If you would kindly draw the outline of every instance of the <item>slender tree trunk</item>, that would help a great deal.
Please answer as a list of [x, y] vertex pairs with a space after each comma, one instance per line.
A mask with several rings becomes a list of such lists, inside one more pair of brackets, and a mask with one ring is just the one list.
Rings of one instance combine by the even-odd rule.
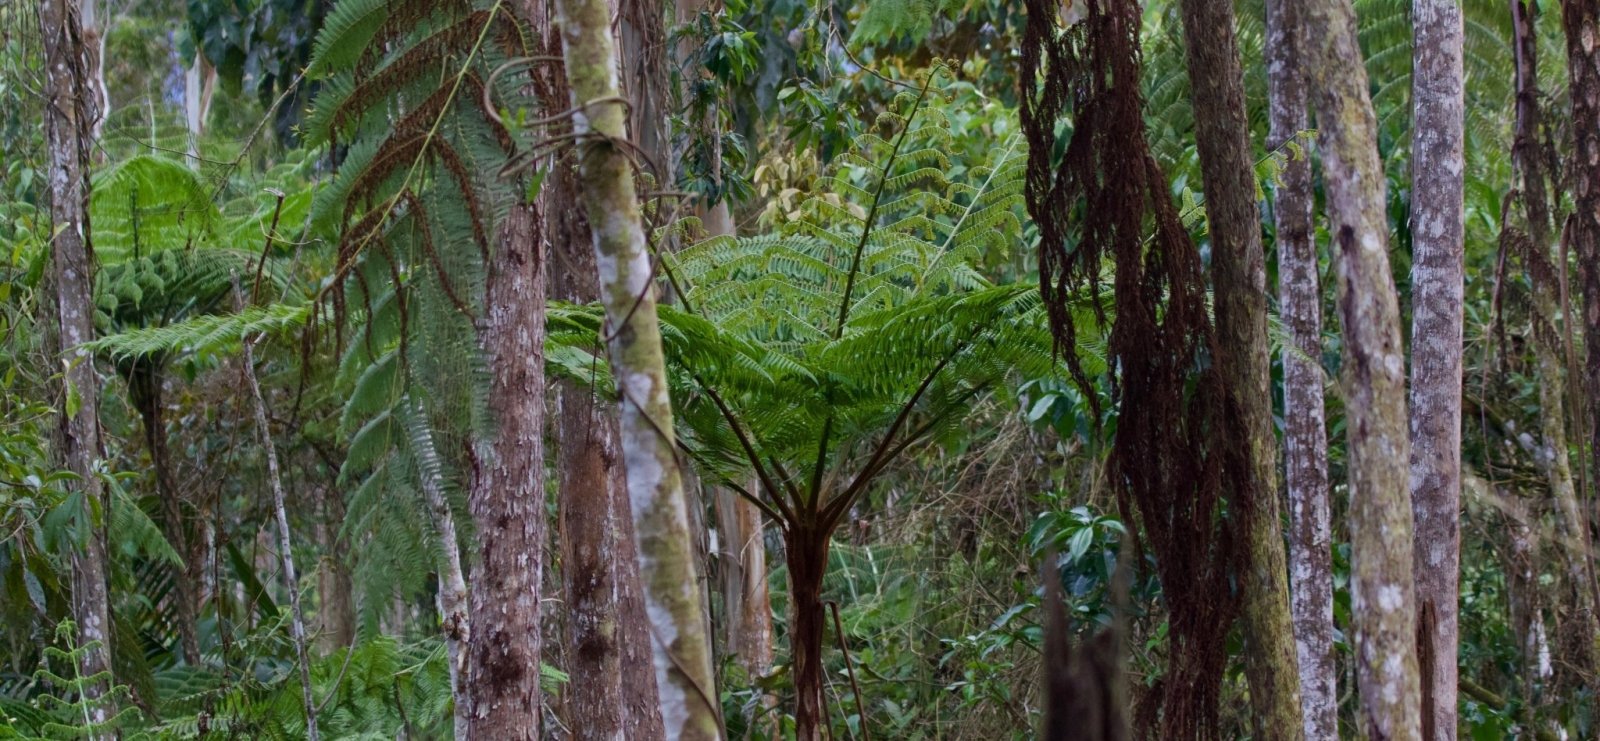
[[[110, 676], [112, 627], [108, 610], [107, 559], [103, 514], [108, 510], [105, 492], [94, 469], [102, 450], [98, 415], [100, 389], [92, 355], [78, 348], [94, 338], [92, 285], [94, 262], [89, 215], [91, 129], [94, 111], [85, 34], [75, 0], [45, 0], [39, 4], [45, 83], [44, 125], [49, 154], [47, 177], [51, 226], [51, 256], [48, 279], [54, 355], [65, 363], [62, 394], [55, 402], [62, 411], [56, 432], [57, 463], [78, 476], [74, 492], [82, 496], [83, 515], [92, 523], [85, 540], [70, 552], [71, 610], [80, 643], [96, 642], [96, 647], [82, 652], [78, 669], [84, 677], [102, 677], [84, 687], [90, 724], [99, 727], [117, 714], [113, 699], [107, 697]], [[91, 738], [111, 738], [109, 730], [92, 732]]]
[[826, 617], [821, 596], [830, 543], [828, 534], [805, 529], [796, 529], [786, 533], [785, 550], [791, 600], [790, 635], [793, 682], [796, 694], [794, 712], [796, 741], [819, 741], [830, 733], [824, 695], [825, 685], [822, 661], [822, 646], [826, 628]]
[[1411, 435], [1410, 484], [1416, 530], [1414, 556], [1419, 623], [1417, 633], [1421, 655], [1431, 658], [1421, 679], [1424, 739], [1456, 739], [1459, 573], [1464, 235], [1464, 138], [1463, 19], [1457, 0], [1413, 0], [1414, 45], [1412, 155], [1413, 308], [1410, 431]]
[[[1528, 242], [1521, 250], [1533, 296], [1533, 342], [1539, 379], [1541, 448], [1534, 456], [1549, 485], [1552, 509], [1561, 538], [1560, 552], [1569, 583], [1563, 603], [1571, 610], [1561, 629], [1580, 638], [1562, 646], [1573, 650], [1564, 655], [1562, 665], [1575, 670], [1563, 678], [1569, 685], [1578, 684], [1595, 668], [1594, 636], [1598, 635], [1584, 515], [1578, 501], [1569, 455], [1563, 375], [1561, 328], [1571, 316], [1561, 298], [1560, 282], [1565, 266], [1552, 235], [1555, 220], [1546, 185], [1554, 182], [1553, 173], [1547, 172], [1542, 147], [1543, 117], [1537, 80], [1537, 41], [1531, 8], [1519, 0], [1512, 0], [1513, 45], [1516, 68], [1517, 109], [1513, 161], [1528, 227]], [[1581, 218], [1574, 214], [1574, 233]]]
[[354, 623], [353, 589], [348, 563], [349, 549], [346, 541], [337, 535], [345, 516], [345, 508], [339, 490], [335, 487], [324, 484], [317, 487], [319, 526], [317, 534], [322, 553], [318, 569], [318, 631], [321, 653], [330, 654], [341, 649], [350, 648], [355, 634]]
[[472, 630], [466, 581], [460, 558], [460, 544], [452, 510], [445, 492], [443, 478], [436, 465], [429, 463], [439, 459], [430, 424], [422, 406], [412, 398], [403, 399], [407, 435], [417, 464], [421, 485], [442, 560], [437, 574], [438, 586], [436, 601], [449, 664], [448, 668], [454, 706], [454, 730], [456, 739], [470, 738], [469, 710], [471, 703], [465, 690], [467, 647]]
[[[272, 492], [281, 566], [285, 587], [291, 608], [291, 636], [295, 646], [307, 727], [306, 736], [309, 741], [317, 741], [320, 737], [309, 667], [310, 661], [304, 615], [300, 599], [299, 581], [292, 549], [292, 538], [287, 516], [286, 500], [276, 448], [272, 438], [264, 400], [254, 369], [255, 359], [252, 347], [257, 338], [246, 337], [243, 346], [242, 372], [253, 403], [254, 421], [267, 464], [267, 482]], [[233, 277], [236, 309], [243, 310], [243, 296], [236, 276]]]
[[102, 0], [78, 0], [81, 16], [81, 50], [83, 54], [88, 95], [88, 120], [91, 148], [91, 158], [97, 163], [104, 163], [104, 151], [92, 146], [101, 141], [104, 125], [112, 107], [104, 74], [104, 58], [106, 47], [106, 32], [103, 15]]
[[479, 320], [479, 341], [490, 375], [487, 405], [493, 417], [490, 428], [476, 444], [476, 464], [469, 504], [479, 540], [479, 560], [470, 588], [469, 683], [470, 738], [505, 739], [540, 739], [540, 589], [543, 563], [545, 504], [543, 461], [544, 403], [544, 308], [543, 245], [535, 207], [521, 204], [513, 208], [501, 233], [489, 272], [484, 310]]
[[726, 616], [726, 647], [750, 678], [758, 678], [769, 673], [773, 661], [771, 609], [761, 511], [729, 489], [719, 489], [716, 502], [719, 518], [719, 527], [726, 565], [723, 587]]
[[[557, 384], [561, 547], [563, 586], [567, 602], [570, 686], [583, 689], [571, 693], [571, 724], [598, 738], [660, 739], [664, 736], [654, 672], [637, 669], [651, 665], [651, 634], [640, 582], [638, 557], [614, 410], [581, 384], [563, 379]], [[586, 304], [600, 300], [592, 234], [583, 212], [576, 170], [561, 161], [547, 174], [542, 194], [546, 229], [551, 252], [549, 279], [551, 294], [563, 300]], [[538, 88], [546, 111], [561, 111], [571, 104], [563, 69], [546, 67], [548, 76]], [[546, 21], [541, 2], [533, 2], [527, 11], [530, 25], [545, 37], [544, 54], [560, 55], [561, 39], [554, 26]]]
[[[1591, 0], [1562, 0], [1563, 23], [1567, 42], [1571, 125], [1575, 137], [1571, 177], [1575, 210], [1569, 223], [1570, 242], [1577, 255], [1582, 285], [1584, 336], [1586, 349], [1585, 390], [1591, 412], [1587, 423], [1592, 431], [1589, 446], [1594, 459], [1596, 480], [1600, 482], [1600, 413], [1593, 413], [1596, 399], [1600, 399], [1600, 5]], [[1559, 513], [1565, 535], [1573, 540], [1583, 563], [1583, 580], [1577, 585], [1577, 620], [1587, 634], [1579, 670], [1588, 676], [1591, 691], [1600, 691], [1593, 636], [1597, 633], [1600, 593], [1595, 578], [1589, 534], [1593, 512], [1585, 514], [1575, 501], [1559, 503], [1564, 511]]]
[[700, 585], [695, 579], [694, 548], [688, 529], [688, 502], [676, 455], [671, 409], [651, 269], [627, 152], [614, 141], [624, 137], [624, 106], [618, 104], [614, 46], [604, 0], [558, 0], [567, 76], [574, 103], [583, 110], [573, 119], [579, 135], [580, 179], [593, 236], [613, 374], [621, 397], [620, 438], [639, 553], [641, 577], [653, 634], [654, 660], [662, 718], [668, 738], [715, 738], [720, 735], [718, 701], [712, 675], [708, 631], [702, 619]]
[[629, 135], [654, 167], [655, 189], [670, 189], [674, 181], [674, 160], [671, 146], [668, 113], [670, 102], [670, 73], [665, 16], [666, 10], [675, 6], [656, 0], [608, 0], [614, 5], [618, 21], [618, 61], [621, 71], [620, 88], [631, 104], [627, 122]]
[[1346, 412], [1352, 546], [1352, 620], [1360, 701], [1358, 728], [1371, 739], [1413, 739], [1421, 735], [1413, 569], [1412, 511], [1407, 498], [1409, 447], [1406, 414], [1404, 349], [1401, 342], [1399, 306], [1388, 259], [1384, 177], [1377, 155], [1376, 125], [1350, 0], [1308, 0], [1302, 4], [1302, 42], [1319, 129], [1319, 149], [1323, 159], [1329, 231], [1333, 235], [1340, 323], [1344, 342], [1342, 381]]
[[[149, 356], [133, 360], [126, 376], [130, 400], [140, 414], [155, 476], [162, 514], [163, 535], [174, 549], [192, 560], [195, 549], [190, 546], [182, 502], [168, 448], [163, 406], [163, 361]], [[198, 564], [192, 563], [174, 569], [174, 591], [181, 651], [186, 663], [192, 666], [199, 664], [200, 660], [196, 614], [201, 601], [195, 590], [200, 583]]]
[[188, 133], [188, 154], [191, 159], [190, 166], [199, 170], [201, 163], [200, 141], [204, 133], [217, 75], [216, 71], [204, 55], [197, 50], [194, 60], [185, 73], [184, 100], [185, 121]]
[[[1286, 160], [1274, 196], [1279, 275], [1279, 305], [1289, 339], [1283, 354], [1286, 482], [1290, 514], [1290, 545], [1291, 603], [1301, 687], [1304, 733], [1308, 741], [1337, 739], [1337, 687], [1333, 643], [1334, 628], [1331, 529], [1321, 351], [1321, 294], [1314, 231], [1314, 208], [1309, 154]], [[1299, 9], [1296, 0], [1267, 0], [1267, 62], [1270, 96], [1268, 149], [1280, 149], [1309, 127], [1305, 86], [1298, 42]]]
[[1267, 329], [1265, 262], [1240, 64], [1231, 3], [1208, 0], [1183, 0], [1182, 12], [1206, 207], [1214, 251], [1213, 262], [1218, 344], [1225, 376], [1234, 380], [1230, 391], [1249, 458], [1248, 480], [1242, 488], [1242, 529], [1249, 553], [1248, 572], [1241, 582], [1246, 664], [1257, 737], [1294, 740], [1303, 734], [1300, 693], [1289, 604], [1286, 559], [1279, 514], [1277, 478], [1277, 442], [1272, 415], [1271, 361]]

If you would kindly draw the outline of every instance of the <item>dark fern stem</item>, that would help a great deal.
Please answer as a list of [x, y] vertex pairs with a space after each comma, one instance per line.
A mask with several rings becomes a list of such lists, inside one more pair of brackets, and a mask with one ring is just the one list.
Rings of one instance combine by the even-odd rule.
[[[1089, 290], [1101, 328], [1109, 322], [1112, 397], [1120, 412], [1109, 463], [1120, 502], [1135, 506], [1154, 554], [1169, 613], [1172, 640], [1167, 673], [1147, 701], [1160, 703], [1160, 712], [1138, 713], [1148, 724], [1144, 731], [1162, 738], [1214, 738], [1220, 735], [1218, 706], [1228, 631], [1238, 612], [1238, 596], [1229, 579], [1244, 563], [1243, 539], [1234, 535], [1249, 480], [1242, 442], [1231, 431], [1238, 416], [1216, 363], [1214, 330], [1208, 314], [1202, 264], [1168, 191], [1168, 181], [1149, 149], [1144, 127], [1139, 42], [1141, 11], [1135, 0], [1089, 0], [1087, 15], [1063, 32], [1057, 26], [1057, 3], [1029, 0], [1022, 53], [1021, 117], [1030, 148], [1025, 193], [1027, 209], [1039, 228], [1040, 285], [1056, 347], [1085, 395], [1094, 398], [1087, 378], [1075, 361], [1076, 335], [1069, 303], [1075, 290]], [[1099, 299], [1101, 265], [1108, 257], [1113, 265], [1113, 317], [1108, 318]], [[1068, 119], [1072, 130], [1063, 143], [1057, 128]], [[1223, 487], [1235, 493], [1224, 507]]]

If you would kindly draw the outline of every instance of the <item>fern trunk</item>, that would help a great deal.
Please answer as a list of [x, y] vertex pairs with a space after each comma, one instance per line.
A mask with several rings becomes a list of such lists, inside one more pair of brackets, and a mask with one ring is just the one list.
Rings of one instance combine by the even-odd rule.
[[[1289, 339], [1283, 354], [1285, 477], [1289, 506], [1290, 609], [1294, 627], [1301, 692], [1304, 733], [1309, 741], [1337, 739], [1337, 686], [1333, 642], [1334, 631], [1331, 526], [1321, 351], [1321, 292], [1314, 232], [1314, 208], [1309, 153], [1298, 152], [1285, 162], [1273, 194], [1279, 274], [1279, 306]], [[1282, 148], [1309, 127], [1305, 83], [1298, 43], [1299, 10], [1295, 0], [1266, 0], [1270, 132], [1268, 149]]]
[[785, 552], [788, 574], [791, 607], [790, 628], [791, 659], [795, 694], [794, 716], [796, 741], [818, 741], [831, 734], [826, 713], [824, 670], [822, 663], [822, 649], [825, 636], [826, 617], [821, 596], [827, 563], [830, 540], [828, 532], [802, 528], [787, 531]]
[[[1585, 422], [1591, 426], [1588, 442], [1597, 482], [1600, 486], [1600, 413], [1594, 413], [1595, 400], [1600, 398], [1600, 6], [1592, 0], [1562, 0], [1561, 7], [1567, 44], [1569, 84], [1574, 145], [1571, 179], [1575, 209], [1570, 222], [1570, 241], [1580, 267], [1586, 359], [1584, 388], [1590, 411]], [[1600, 692], [1600, 681], [1594, 678], [1600, 663], [1595, 654], [1595, 634], [1600, 631], [1600, 589], [1595, 578], [1589, 534], [1592, 523], [1575, 500], [1560, 503], [1563, 532], [1574, 541], [1571, 546], [1579, 549], [1575, 557], [1582, 559], [1582, 575], [1575, 573], [1576, 613], [1584, 639], [1578, 670], [1588, 677], [1590, 692]]]
[[54, 325], [49, 324], [53, 353], [66, 364], [58, 406], [62, 411], [54, 439], [58, 465], [77, 476], [73, 491], [88, 522], [87, 537], [70, 550], [71, 610], [81, 645], [93, 642], [95, 647], [81, 651], [77, 669], [86, 680], [82, 697], [92, 738], [112, 738], [105, 726], [118, 712], [109, 694], [112, 628], [109, 615], [104, 515], [108, 510], [105, 492], [94, 467], [102, 452], [98, 414], [100, 391], [92, 355], [78, 348], [93, 338], [93, 254], [89, 216], [91, 131], [98, 113], [89, 62], [94, 57], [94, 38], [86, 36], [78, 3], [73, 0], [46, 0], [37, 6], [42, 37], [44, 85], [44, 124], [49, 160], [46, 173], [52, 238], [46, 291]]
[[1421, 732], [1413, 568], [1412, 511], [1407, 497], [1409, 444], [1406, 414], [1404, 350], [1401, 339], [1398, 301], [1388, 258], [1384, 176], [1377, 155], [1377, 129], [1356, 32], [1356, 16], [1349, 0], [1312, 0], [1302, 3], [1302, 39], [1318, 123], [1328, 216], [1336, 267], [1337, 299], [1343, 342], [1342, 382], [1346, 411], [1352, 553], [1352, 620], [1360, 705], [1357, 726], [1367, 737], [1377, 739], [1417, 739]]
[[623, 147], [625, 106], [619, 105], [614, 47], [605, 0], [558, 0], [568, 81], [574, 102], [581, 110], [572, 117], [579, 136], [580, 180], [593, 237], [612, 368], [619, 392], [621, 441], [647, 608], [651, 618], [655, 666], [662, 720], [668, 738], [697, 739], [719, 737], [719, 708], [711, 668], [710, 643], [701, 610], [700, 586], [695, 580], [694, 547], [689, 535], [688, 502], [676, 455], [671, 408], [651, 269], [628, 153]]
[[470, 588], [469, 672], [467, 685], [470, 738], [508, 739], [540, 739], [541, 697], [539, 682], [541, 634], [539, 621], [545, 514], [543, 433], [544, 421], [544, 260], [536, 210], [529, 205], [513, 207], [498, 239], [487, 282], [483, 314], [479, 319], [479, 340], [490, 376], [486, 405], [492, 418], [476, 443], [476, 468], [468, 505], [476, 527], [479, 559]]
[[1418, 629], [1424, 738], [1456, 739], [1462, 413], [1464, 260], [1464, 136], [1463, 17], [1456, 0], [1416, 0], [1413, 5], [1414, 50], [1412, 151], [1413, 313], [1410, 400], [1410, 487], [1416, 531], [1414, 562], [1419, 621]]
[[1236, 433], [1246, 438], [1240, 448], [1249, 457], [1236, 490], [1247, 559], [1240, 579], [1246, 665], [1257, 737], [1282, 739], [1302, 737], [1301, 703], [1292, 623], [1289, 610], [1286, 560], [1277, 501], [1277, 442], [1272, 415], [1271, 357], [1267, 331], [1265, 261], [1239, 55], [1231, 4], [1209, 0], [1183, 0], [1182, 11], [1206, 208], [1214, 249], [1213, 265], [1217, 338], [1224, 376], [1233, 380], [1229, 392], [1240, 422]]
[[[1564, 562], [1568, 586], [1560, 603], [1567, 619], [1557, 627], [1568, 635], [1583, 636], [1562, 647], [1573, 649], [1563, 657], [1561, 679], [1569, 688], [1582, 683], [1595, 666], [1594, 637], [1598, 633], [1592, 587], [1585, 520], [1580, 507], [1568, 450], [1566, 398], [1571, 387], [1562, 383], [1564, 373], [1561, 357], [1571, 337], [1569, 313], [1562, 298], [1566, 267], [1565, 255], [1556, 252], [1553, 226], [1561, 221], [1550, 201], [1548, 186], [1558, 174], [1547, 171], [1543, 115], [1537, 83], [1537, 38], [1530, 8], [1518, 1], [1512, 7], [1517, 99], [1513, 161], [1527, 225], [1526, 241], [1513, 237], [1508, 243], [1522, 253], [1533, 299], [1534, 350], [1539, 381], [1541, 449], [1534, 455], [1549, 485], [1551, 502], [1562, 544], [1558, 549]], [[1572, 235], [1575, 240], [1579, 216], [1574, 213]], [[1581, 420], [1578, 404], [1574, 404], [1573, 417]]]
[[196, 614], [201, 603], [194, 590], [200, 583], [201, 570], [197, 562], [195, 550], [187, 537], [182, 505], [169, 450], [163, 410], [163, 363], [159, 358], [146, 356], [135, 359], [125, 374], [130, 401], [140, 415], [161, 505], [163, 535], [171, 546], [184, 556], [188, 563], [182, 568], [174, 567], [174, 587], [181, 654], [188, 665], [197, 666], [200, 660]]

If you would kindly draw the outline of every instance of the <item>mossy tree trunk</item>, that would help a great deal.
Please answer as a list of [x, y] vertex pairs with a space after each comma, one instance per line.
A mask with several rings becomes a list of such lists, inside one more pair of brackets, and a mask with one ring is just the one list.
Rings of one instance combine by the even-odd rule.
[[[1331, 526], [1321, 348], [1321, 292], [1314, 232], [1314, 210], [1310, 153], [1303, 152], [1286, 160], [1273, 193], [1279, 273], [1279, 307], [1289, 337], [1283, 355], [1285, 469], [1290, 528], [1289, 559], [1292, 592], [1290, 605], [1296, 643], [1305, 737], [1311, 741], [1337, 738], [1337, 686], [1333, 642], [1334, 631]], [[1282, 148], [1309, 127], [1304, 72], [1298, 44], [1299, 9], [1296, 0], [1267, 0], [1266, 9], [1270, 131], [1268, 149]]]
[[[651, 663], [651, 637], [640, 581], [636, 545], [614, 409], [583, 384], [563, 378], [556, 385], [557, 412], [556, 425], [561, 572], [566, 603], [569, 687], [576, 688], [569, 696], [570, 723], [597, 738], [662, 739], [663, 732], [654, 671], [639, 671]], [[551, 258], [548, 271], [551, 296], [584, 305], [600, 300], [592, 233], [584, 215], [577, 169], [562, 160], [547, 175], [540, 195]], [[545, 75], [535, 87], [545, 112], [561, 111], [571, 104], [563, 67], [546, 66], [534, 73]], [[561, 40], [558, 30], [549, 22], [542, 1], [523, 2], [524, 18], [542, 39], [544, 55], [560, 55]]]
[[657, 313], [653, 271], [642, 226], [625, 134], [625, 106], [619, 104], [614, 44], [605, 0], [557, 0], [566, 71], [576, 113], [581, 186], [592, 231], [611, 366], [619, 390], [621, 447], [638, 547], [641, 577], [654, 640], [654, 661], [662, 720], [668, 738], [702, 739], [720, 736], [719, 709], [711, 667], [710, 640], [703, 619], [700, 586], [695, 579], [694, 546], [689, 533], [689, 505], [676, 455], [671, 407]]
[[476, 444], [475, 473], [468, 504], [476, 528], [479, 558], [469, 587], [471, 623], [468, 658], [469, 736], [476, 739], [539, 739], [542, 703], [539, 682], [541, 652], [540, 597], [545, 537], [544, 444], [544, 256], [538, 214], [531, 204], [513, 206], [501, 230], [489, 268], [484, 309], [479, 319], [479, 342], [490, 374], [487, 406], [493, 419]]
[[84, 677], [101, 677], [86, 684], [84, 699], [90, 726], [101, 727], [117, 713], [113, 702], [95, 701], [106, 696], [111, 668], [111, 624], [109, 616], [105, 530], [106, 494], [94, 469], [102, 450], [98, 413], [101, 390], [92, 355], [78, 348], [94, 338], [93, 278], [94, 262], [89, 216], [91, 131], [100, 114], [98, 88], [93, 87], [90, 62], [98, 59], [94, 38], [87, 36], [77, 0], [45, 0], [38, 5], [44, 65], [44, 126], [49, 159], [46, 176], [52, 237], [47, 282], [47, 321], [54, 353], [65, 365], [60, 394], [53, 403], [61, 412], [54, 441], [58, 464], [77, 475], [73, 493], [81, 496], [82, 514], [93, 524], [69, 555], [71, 582], [71, 611], [80, 644], [96, 642], [96, 648], [82, 651], [78, 669]]
[[1360, 697], [1358, 729], [1371, 739], [1414, 739], [1421, 735], [1413, 569], [1413, 516], [1407, 494], [1409, 450], [1405, 388], [1405, 364], [1398, 301], [1388, 259], [1384, 176], [1378, 158], [1376, 125], [1351, 0], [1308, 0], [1302, 4], [1302, 37], [1310, 94], [1317, 115], [1328, 218], [1336, 267], [1337, 301], [1343, 342], [1342, 383], [1346, 417], [1352, 547], [1352, 613], [1357, 681]]
[[1457, 727], [1457, 662], [1459, 582], [1464, 266], [1464, 136], [1463, 17], [1457, 0], [1415, 0], [1412, 11], [1414, 34], [1412, 157], [1413, 311], [1410, 401], [1410, 485], [1415, 527], [1414, 563], [1419, 621], [1417, 626], [1424, 739], [1455, 739]]
[[1272, 414], [1271, 358], [1267, 330], [1265, 262], [1240, 62], [1231, 3], [1208, 0], [1183, 0], [1182, 13], [1205, 201], [1214, 254], [1212, 262], [1218, 348], [1224, 376], [1232, 380], [1231, 402], [1238, 415], [1238, 433], [1246, 438], [1240, 447], [1248, 457], [1247, 484], [1236, 491], [1247, 499], [1234, 509], [1242, 515], [1241, 529], [1248, 554], [1245, 574], [1240, 575], [1245, 656], [1256, 736], [1277, 739], [1299, 739], [1303, 731], [1285, 552], [1278, 507], [1277, 441]]

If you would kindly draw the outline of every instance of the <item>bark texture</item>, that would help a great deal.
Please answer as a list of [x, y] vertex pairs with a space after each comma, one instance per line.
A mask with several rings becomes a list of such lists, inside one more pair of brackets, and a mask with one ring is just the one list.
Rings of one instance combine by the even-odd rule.
[[[569, 695], [570, 724], [600, 738], [663, 739], [655, 672], [644, 669], [651, 664], [651, 636], [641, 588], [634, 533], [614, 408], [578, 382], [562, 379], [556, 385], [560, 533], [563, 587], [567, 604], [570, 687], [583, 688]], [[549, 284], [553, 297], [585, 305], [600, 300], [591, 230], [584, 214], [577, 171], [565, 161], [558, 161], [547, 175], [541, 196], [550, 251]], [[554, 113], [571, 105], [563, 67], [545, 67], [535, 87], [543, 109]], [[543, 37], [543, 53], [559, 57], [562, 46], [558, 30], [547, 20], [542, 1], [523, 4], [529, 24]]]
[[[89, 66], [94, 40], [85, 36], [79, 4], [73, 0], [45, 0], [38, 5], [44, 60], [44, 124], [49, 159], [47, 177], [52, 233], [48, 288], [52, 350], [64, 365], [63, 388], [55, 403], [61, 411], [54, 443], [59, 466], [76, 474], [86, 518], [107, 511], [106, 494], [93, 469], [102, 449], [98, 416], [100, 387], [92, 355], [78, 348], [93, 338], [93, 252], [89, 217], [91, 129], [99, 114]], [[97, 647], [83, 652], [78, 670], [86, 677], [102, 676], [110, 680], [112, 627], [109, 616], [104, 519], [89, 528], [89, 535], [69, 556], [71, 576], [71, 609], [80, 643], [98, 642]], [[117, 713], [113, 702], [88, 702], [91, 726], [104, 724]], [[109, 684], [102, 679], [86, 686], [84, 700], [105, 698]]]
[[197, 623], [201, 597], [194, 592], [201, 583], [201, 574], [194, 544], [190, 542], [184, 509], [167, 440], [164, 409], [164, 358], [147, 356], [131, 360], [124, 373], [130, 401], [139, 413], [156, 481], [162, 514], [161, 523], [163, 535], [171, 546], [190, 560], [185, 566], [173, 568], [173, 579], [181, 654], [188, 665], [198, 665], [200, 660]]
[[604, 0], [558, 0], [567, 77], [576, 112], [573, 118], [579, 142], [580, 181], [592, 232], [611, 363], [620, 398], [620, 440], [638, 546], [641, 577], [653, 638], [653, 655], [662, 720], [667, 738], [716, 738], [719, 734], [719, 719], [707, 628], [702, 619], [700, 586], [695, 579], [694, 545], [690, 538], [687, 497], [675, 453], [672, 418], [652, 274], [628, 154], [618, 142], [625, 134], [625, 106], [619, 104], [614, 45]]
[[1246, 674], [1251, 688], [1252, 717], [1257, 737], [1296, 740], [1303, 732], [1285, 553], [1278, 507], [1277, 466], [1278, 447], [1272, 414], [1271, 358], [1267, 330], [1265, 260], [1240, 62], [1231, 3], [1208, 0], [1183, 0], [1182, 7], [1186, 51], [1208, 223], [1212, 240], [1217, 342], [1224, 376], [1232, 380], [1230, 405], [1237, 416], [1249, 481], [1235, 490], [1249, 500], [1236, 503], [1247, 553], [1240, 611], [1245, 639]]
[[490, 375], [487, 407], [493, 416], [488, 431], [475, 443], [476, 468], [468, 503], [479, 543], [476, 570], [470, 586], [470, 613], [473, 623], [468, 645], [469, 736], [476, 739], [539, 739], [542, 703], [539, 682], [541, 643], [539, 616], [544, 540], [544, 304], [543, 249], [536, 210], [530, 205], [513, 206], [498, 238], [487, 281], [485, 305], [478, 325], [479, 341]]
[[[1292, 615], [1301, 688], [1304, 734], [1311, 741], [1337, 739], [1337, 687], [1333, 637], [1334, 633], [1331, 534], [1321, 339], [1321, 292], [1314, 232], [1314, 207], [1309, 153], [1302, 153], [1285, 161], [1273, 197], [1279, 276], [1279, 308], [1289, 339], [1283, 355], [1285, 469], [1290, 528], [1289, 549]], [[1299, 53], [1299, 5], [1293, 0], [1266, 0], [1266, 48], [1269, 91], [1269, 149], [1280, 149], [1309, 127], [1304, 73]]]
[[1463, 19], [1457, 0], [1414, 0], [1412, 13], [1414, 34], [1412, 157], [1413, 310], [1410, 400], [1410, 485], [1415, 527], [1414, 562], [1419, 623], [1417, 629], [1420, 655], [1430, 657], [1421, 679], [1424, 738], [1456, 739], [1460, 513], [1464, 230], [1464, 128]]
[[[1575, 210], [1568, 225], [1571, 244], [1578, 257], [1582, 286], [1583, 320], [1586, 355], [1584, 390], [1591, 406], [1589, 418], [1585, 421], [1590, 427], [1589, 450], [1594, 457], [1596, 476], [1600, 478], [1600, 414], [1593, 413], [1594, 399], [1600, 399], [1600, 4], [1590, 0], [1562, 0], [1561, 6], [1567, 44], [1571, 127], [1575, 137], [1571, 172], [1572, 194]], [[1591, 691], [1597, 690], [1595, 640], [1600, 594], [1594, 575], [1589, 530], [1592, 523], [1574, 500], [1557, 514], [1565, 536], [1573, 540], [1583, 562], [1583, 577], [1576, 585], [1576, 618], [1586, 640], [1580, 640], [1579, 670], [1587, 675]]]
[[1384, 175], [1378, 159], [1375, 119], [1350, 0], [1309, 0], [1301, 4], [1302, 30], [1311, 97], [1317, 114], [1328, 217], [1335, 258], [1338, 308], [1344, 345], [1341, 379], [1346, 409], [1352, 555], [1352, 617], [1360, 707], [1357, 718], [1358, 729], [1370, 739], [1412, 739], [1421, 736], [1413, 570], [1413, 516], [1407, 495], [1409, 447], [1406, 413], [1404, 348], [1401, 341], [1399, 308], [1387, 251]]
[[725, 648], [750, 678], [763, 677], [770, 671], [773, 659], [771, 609], [765, 544], [760, 510], [730, 489], [718, 489], [716, 504], [718, 512], [726, 631]]

